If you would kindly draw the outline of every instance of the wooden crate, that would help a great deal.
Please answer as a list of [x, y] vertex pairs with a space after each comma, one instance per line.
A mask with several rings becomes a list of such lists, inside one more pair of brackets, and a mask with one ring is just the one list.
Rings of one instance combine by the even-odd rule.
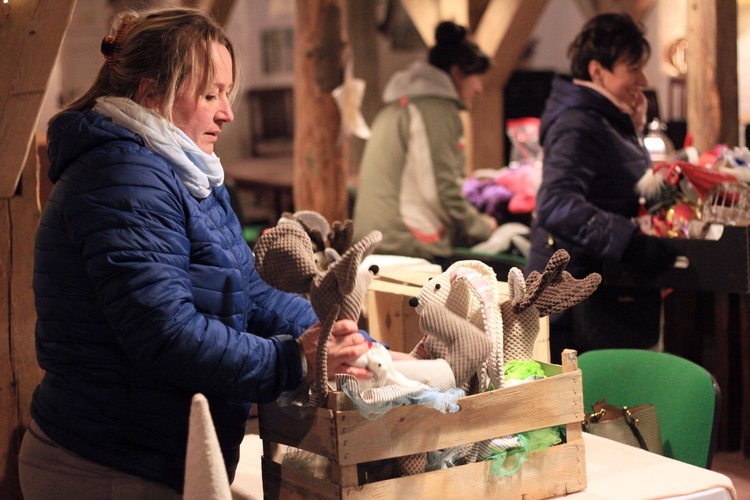
[[[380, 498], [499, 498], [532, 500], [546, 498], [582, 490], [586, 487], [585, 453], [580, 422], [584, 419], [581, 374], [574, 351], [564, 351], [562, 366], [541, 363], [548, 378], [459, 399], [460, 410], [456, 413], [442, 413], [418, 405], [395, 408], [377, 420], [368, 420], [352, 407], [351, 401], [341, 392], [331, 392], [327, 408], [304, 409], [300, 415], [291, 414], [272, 403], [260, 406], [259, 417], [260, 436], [263, 441], [262, 473], [265, 498], [312, 498], [335, 499]], [[517, 473], [507, 476], [495, 476], [490, 471], [490, 462], [481, 462], [405, 477], [367, 483], [361, 476], [362, 464], [417, 453], [447, 448], [463, 444], [555, 425], [566, 425], [566, 442], [532, 454]], [[298, 448], [325, 457], [330, 462], [326, 477], [315, 477], [281, 462], [286, 447]]]
[[[368, 321], [367, 330], [374, 338], [389, 345], [393, 351], [409, 352], [423, 336], [419, 326], [419, 317], [414, 308], [408, 304], [410, 298], [418, 295], [421, 288], [435, 273], [420, 271], [395, 271], [393, 272], [382, 272], [375, 276], [366, 296], [366, 306]], [[540, 331], [534, 345], [533, 356], [537, 361], [550, 362], [549, 346], [549, 317], [540, 318]], [[502, 301], [508, 298], [508, 282], [500, 282]]]

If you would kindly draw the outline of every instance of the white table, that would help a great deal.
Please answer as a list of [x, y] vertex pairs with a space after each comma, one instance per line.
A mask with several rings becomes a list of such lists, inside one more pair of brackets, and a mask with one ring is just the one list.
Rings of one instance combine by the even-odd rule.
[[583, 491], [566, 496], [566, 500], [600, 499], [612, 500], [621, 499], [625, 500], [667, 498], [713, 500], [730, 500], [736, 498], [734, 487], [730, 479], [722, 474], [658, 455], [591, 434], [584, 433], [586, 453], [587, 488]]
[[[587, 488], [583, 491], [564, 496], [565, 500], [637, 500], [666, 498], [684, 500], [728, 500], [737, 499], [732, 481], [722, 474], [664, 457], [600, 437], [584, 433], [586, 452]], [[241, 457], [232, 491], [235, 500], [263, 498], [260, 462], [262, 443], [258, 435], [247, 434], [241, 446]]]

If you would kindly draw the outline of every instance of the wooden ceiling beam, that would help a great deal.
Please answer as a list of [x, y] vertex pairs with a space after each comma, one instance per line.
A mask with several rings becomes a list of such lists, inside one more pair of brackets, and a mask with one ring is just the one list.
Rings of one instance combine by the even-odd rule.
[[460, 25], [468, 27], [469, 23], [469, 4], [468, 0], [400, 0], [403, 6], [427, 47], [432, 47], [435, 43], [434, 32], [437, 25], [444, 20], [450, 20]]
[[512, 72], [516, 67], [521, 54], [527, 45], [530, 37], [549, 0], [492, 0], [487, 7], [480, 21], [475, 34], [475, 39], [482, 50], [493, 57], [494, 65], [487, 74], [484, 81], [486, 87], [503, 87]]
[[642, 22], [645, 16], [655, 4], [655, 0], [574, 0], [586, 19], [588, 19], [604, 12], [621, 12], [628, 13], [635, 21]]
[[26, 0], [0, 3], [0, 73], [4, 82], [0, 87], [0, 198], [9, 198], [14, 195], [33, 140], [43, 101], [54, 65], [60, 51], [64, 35], [72, 17], [75, 0]]

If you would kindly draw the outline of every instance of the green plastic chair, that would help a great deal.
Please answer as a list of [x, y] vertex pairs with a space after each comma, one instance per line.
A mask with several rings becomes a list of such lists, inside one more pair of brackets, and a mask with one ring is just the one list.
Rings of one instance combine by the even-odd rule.
[[604, 397], [608, 403], [618, 406], [633, 406], [649, 403], [655, 404], [660, 425], [664, 456], [704, 468], [710, 468], [716, 441], [720, 407], [720, 390], [713, 376], [702, 367], [686, 359], [667, 353], [633, 349], [606, 349], [585, 352], [578, 357], [578, 365], [582, 373], [585, 410], [590, 411], [593, 404]]

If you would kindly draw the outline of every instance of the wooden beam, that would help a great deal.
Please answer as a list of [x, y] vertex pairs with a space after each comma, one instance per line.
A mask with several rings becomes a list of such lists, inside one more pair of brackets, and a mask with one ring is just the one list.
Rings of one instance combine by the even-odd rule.
[[[367, 85], [361, 108], [362, 114], [368, 124], [372, 123], [381, 105], [380, 82], [378, 40], [376, 22], [376, 3], [371, 1], [353, 0], [346, 0], [347, 24], [348, 37], [351, 45], [353, 61], [353, 74], [355, 78], [363, 79]], [[361, 158], [364, 149], [365, 141], [357, 137], [351, 137], [348, 142], [348, 164], [350, 174], [358, 175]]]
[[548, 0], [492, 0], [488, 5], [477, 27], [475, 38], [479, 46], [494, 58], [494, 64], [484, 78], [484, 93], [475, 98], [471, 112], [472, 118], [472, 128], [483, 132], [473, 134], [473, 150], [472, 161], [467, 167], [468, 173], [478, 168], [501, 168], [504, 163], [504, 128], [503, 89], [516, 66], [532, 32], [547, 5]]
[[738, 119], [737, 46], [737, 7], [736, 0], [688, 0], [687, 39], [688, 47], [686, 51], [687, 73], [687, 127], [694, 140], [693, 144], [700, 152], [708, 150], [721, 142], [735, 147], [739, 144]]
[[30, 404], [33, 391], [41, 379], [42, 373], [36, 360], [34, 331], [36, 319], [32, 287], [34, 244], [34, 236], [40, 217], [39, 188], [40, 173], [35, 140], [32, 144], [28, 152], [18, 194], [9, 199], [0, 199], [0, 293], [0, 397], [0, 470], [4, 471], [3, 479], [0, 483], [0, 498], [21, 498], [17, 464], [22, 436], [30, 421]]
[[345, 219], [348, 215], [346, 141], [339, 141], [340, 113], [331, 92], [343, 82], [345, 54], [349, 49], [344, 26], [345, 14], [343, 0], [296, 0], [294, 47], [294, 170], [293, 193], [295, 210], [315, 210], [331, 222]]
[[412, 21], [427, 47], [432, 47], [435, 43], [434, 33], [437, 25], [444, 20], [449, 20], [468, 28], [469, 24], [469, 5], [468, 0], [401, 0], [402, 5]]
[[494, 87], [498, 86], [503, 87], [512, 72], [516, 67], [521, 54], [528, 44], [528, 40], [544, 10], [549, 0], [491, 0], [480, 21], [475, 34], [475, 38], [481, 49], [494, 58], [494, 64], [484, 79], [484, 85]]
[[586, 20], [604, 12], [620, 12], [627, 13], [636, 21], [641, 22], [645, 16], [655, 4], [655, 0], [574, 0], [583, 14]]
[[15, 192], [33, 139], [43, 100], [54, 64], [59, 53], [63, 37], [72, 17], [75, 0], [26, 0], [0, 4], [0, 74], [4, 83], [0, 87], [0, 198], [11, 198]]

